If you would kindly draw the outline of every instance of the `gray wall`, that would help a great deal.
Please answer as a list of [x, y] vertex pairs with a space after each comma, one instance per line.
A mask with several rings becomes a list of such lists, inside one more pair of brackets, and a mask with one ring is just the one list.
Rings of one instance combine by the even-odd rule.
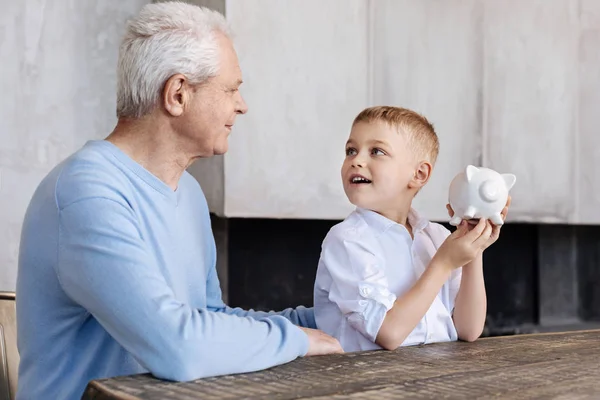
[[106, 137], [116, 121], [115, 112], [116, 62], [120, 37], [124, 29], [125, 20], [139, 11], [146, 0], [77, 1], [0, 0], [0, 93], [0, 290], [14, 290], [20, 231], [23, 215], [35, 188], [51, 168], [90, 139]]
[[[342, 219], [350, 209], [338, 178], [344, 145], [352, 119], [365, 106], [385, 103], [410, 107], [427, 115], [436, 124], [441, 142], [441, 155], [430, 185], [418, 197], [417, 206], [432, 219], [445, 220], [446, 189], [451, 177], [468, 162], [518, 174], [510, 220], [520, 221], [600, 224], [600, 131], [600, 1], [592, 0], [289, 0], [197, 1], [224, 11], [237, 33], [236, 42], [246, 83], [241, 87], [251, 111], [239, 119], [230, 141], [230, 153], [190, 168], [204, 188], [212, 210], [223, 217]], [[22, 216], [35, 187], [50, 168], [90, 139], [104, 137], [114, 127], [115, 69], [118, 43], [126, 19], [137, 12], [147, 0], [76, 1], [0, 0], [0, 57], [1, 61], [0, 138], [0, 290], [13, 290]]]
[[339, 171], [352, 118], [364, 107], [379, 103], [407, 106], [425, 114], [436, 125], [441, 143], [441, 153], [430, 184], [417, 196], [416, 205], [432, 219], [446, 220], [447, 189], [452, 177], [470, 162], [517, 175], [509, 221], [548, 223], [600, 224], [600, 161], [596, 161], [600, 147], [600, 0], [328, 0], [282, 1], [227, 1], [227, 14], [238, 34], [237, 45], [246, 82], [242, 87], [251, 111], [236, 124], [228, 154], [224, 158], [222, 201], [213, 210], [226, 217], [342, 219], [351, 209], [343, 194]]

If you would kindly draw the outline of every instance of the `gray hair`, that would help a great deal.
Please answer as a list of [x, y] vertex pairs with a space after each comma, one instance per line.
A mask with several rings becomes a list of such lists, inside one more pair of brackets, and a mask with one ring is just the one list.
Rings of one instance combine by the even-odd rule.
[[117, 77], [117, 117], [139, 118], [151, 112], [158, 103], [165, 83], [169, 78], [178, 73], [185, 75], [192, 84], [197, 84], [217, 75], [219, 67], [219, 55], [215, 32], [220, 32], [229, 37], [231, 33], [228, 25], [223, 15], [215, 11], [177, 1], [151, 4], [143, 7], [138, 16], [128, 22], [126, 32], [120, 46], [119, 53]]

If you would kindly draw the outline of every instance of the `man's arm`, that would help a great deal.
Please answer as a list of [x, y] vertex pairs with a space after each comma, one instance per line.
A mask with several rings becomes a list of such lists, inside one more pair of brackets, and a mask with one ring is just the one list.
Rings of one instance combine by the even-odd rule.
[[208, 301], [207, 306], [210, 311], [218, 312], [243, 317], [250, 317], [256, 319], [269, 318], [275, 316], [281, 316], [289, 320], [296, 325], [309, 328], [316, 329], [316, 325], [315, 321], [313, 308], [308, 308], [301, 306], [294, 308], [289, 308], [279, 312], [272, 311], [268, 312], [249, 310], [244, 310], [240, 308], [229, 308], [222, 300], [222, 294], [216, 269], [213, 267], [210, 271], [207, 284], [207, 289]]
[[483, 272], [483, 262], [481, 253], [477, 258], [463, 267], [461, 284], [456, 298], [453, 318], [459, 339], [470, 342], [479, 338], [483, 330], [485, 323], [487, 308], [487, 303]]
[[59, 211], [59, 242], [57, 275], [67, 295], [90, 312], [111, 336], [136, 358], [141, 365], [160, 378], [183, 381], [210, 376], [259, 370], [290, 361], [307, 353], [309, 345], [307, 334], [279, 315], [259, 320], [195, 309], [177, 300], [165, 281], [154, 260], [148, 253], [137, 226], [138, 221], [131, 208], [117, 200], [101, 198], [90, 198], [67, 205]]

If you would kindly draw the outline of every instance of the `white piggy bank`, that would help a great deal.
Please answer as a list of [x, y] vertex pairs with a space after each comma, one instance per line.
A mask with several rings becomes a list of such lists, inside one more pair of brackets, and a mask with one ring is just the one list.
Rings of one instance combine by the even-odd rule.
[[489, 219], [494, 225], [502, 225], [503, 221], [501, 213], [506, 204], [510, 190], [516, 182], [516, 176], [512, 174], [501, 174], [491, 169], [469, 165], [464, 172], [459, 173], [451, 182], [449, 190], [449, 203], [454, 211], [454, 215], [449, 223], [454, 226], [459, 225], [462, 219], [475, 219], [484, 218]]

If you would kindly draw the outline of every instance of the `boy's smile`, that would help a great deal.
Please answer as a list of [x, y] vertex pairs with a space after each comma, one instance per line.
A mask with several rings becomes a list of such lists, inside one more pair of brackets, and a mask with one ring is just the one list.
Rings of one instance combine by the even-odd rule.
[[350, 184], [353, 185], [370, 184], [373, 182], [361, 174], [352, 174], [349, 179]]

